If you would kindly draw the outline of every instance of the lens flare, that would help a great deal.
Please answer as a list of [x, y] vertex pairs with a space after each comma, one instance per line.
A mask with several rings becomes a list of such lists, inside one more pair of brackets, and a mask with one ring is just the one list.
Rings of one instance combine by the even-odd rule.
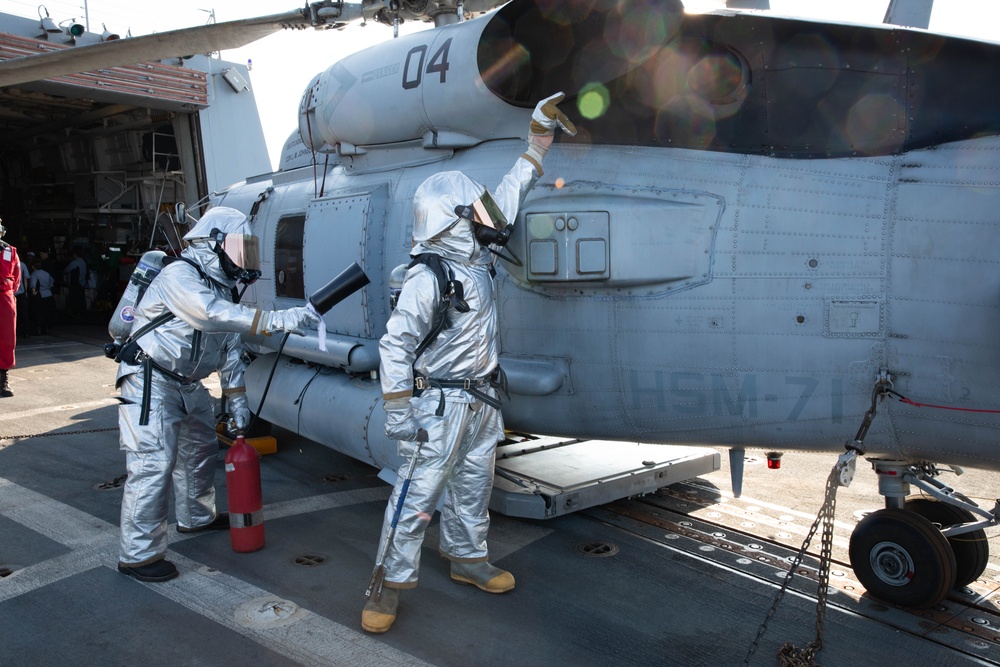
[[659, 112], [656, 119], [655, 132], [658, 140], [666, 146], [676, 140], [691, 147], [704, 148], [710, 146], [715, 137], [716, 129], [713, 112], [709, 105], [704, 101], [692, 96], [679, 99]]
[[617, 20], [609, 21], [605, 27], [604, 36], [611, 52], [635, 66], [647, 60], [655, 51], [663, 46], [675, 33], [679, 23], [676, 16], [658, 11], [635, 11], [631, 8]]
[[516, 92], [519, 78], [524, 76], [525, 68], [530, 66], [530, 56], [525, 48], [521, 44], [516, 44], [496, 55], [491, 66], [482, 72], [482, 79], [490, 90], [500, 91], [506, 94], [512, 94]]
[[897, 99], [890, 95], [880, 94], [869, 94], [858, 101], [849, 111], [844, 132], [854, 146], [890, 145], [896, 142], [901, 144], [906, 135], [898, 130], [899, 126], [898, 116], [902, 107]]
[[610, 97], [608, 89], [604, 86], [598, 83], [592, 83], [584, 86], [579, 95], [577, 103], [578, 109], [582, 117], [591, 120], [601, 117], [606, 113], [610, 105]]
[[541, 214], [539, 215], [534, 215], [528, 223], [530, 236], [535, 239], [541, 239], [548, 238], [554, 235], [555, 228], [554, 219], [550, 216]]

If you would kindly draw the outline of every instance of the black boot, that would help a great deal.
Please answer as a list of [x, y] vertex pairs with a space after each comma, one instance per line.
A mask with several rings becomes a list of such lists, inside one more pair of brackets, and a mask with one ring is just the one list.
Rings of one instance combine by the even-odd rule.
[[14, 395], [10, 388], [8, 381], [8, 370], [0, 370], [0, 397], [9, 397]]
[[193, 533], [208, 530], [213, 530], [230, 529], [230, 518], [228, 513], [219, 513], [213, 521], [205, 525], [191, 528], [182, 526], [178, 524], [177, 531], [181, 533]]
[[171, 562], [165, 559], [161, 559], [144, 565], [130, 565], [119, 562], [117, 568], [119, 572], [134, 577], [140, 581], [153, 582], [160, 582], [169, 580], [178, 576], [178, 572], [176, 566]]

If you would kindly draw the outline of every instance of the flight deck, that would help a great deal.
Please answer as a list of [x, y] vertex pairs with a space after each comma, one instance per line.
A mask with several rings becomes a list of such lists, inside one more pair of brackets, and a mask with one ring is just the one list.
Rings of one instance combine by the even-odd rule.
[[[491, 560], [515, 575], [517, 588], [496, 597], [449, 581], [447, 563], [436, 555], [437, 519], [427, 531], [419, 587], [402, 593], [398, 620], [386, 635], [371, 636], [360, 629], [360, 615], [389, 489], [377, 470], [288, 431], [277, 430], [278, 452], [261, 457], [266, 547], [250, 554], [233, 553], [227, 531], [181, 534], [169, 527], [169, 558], [179, 566], [181, 576], [167, 583], [145, 584], [116, 572], [119, 510], [125, 458], [118, 449], [115, 365], [102, 356], [100, 329], [57, 327], [54, 335], [33, 338], [19, 345], [10, 383], [16, 395], [0, 403], [0, 627], [4, 627], [0, 665], [111, 664], [180, 665], [665, 665], [777, 665], [776, 652], [788, 641], [802, 649], [816, 637], [819, 534], [815, 537], [776, 608], [772, 606], [823, 499], [823, 486], [836, 455], [786, 452], [780, 470], [768, 470], [762, 453], [748, 449], [743, 497], [732, 497], [727, 468], [709, 460], [709, 467], [632, 497], [561, 509], [550, 518], [514, 518], [494, 510], [490, 536]], [[880, 506], [873, 472], [860, 462], [856, 482], [839, 492], [819, 665], [1000, 665], [1000, 561], [993, 555], [983, 576], [930, 610], [905, 610], [868, 598], [848, 566], [847, 535], [861, 517]], [[500, 448], [498, 486], [543, 483], [517, 465], [515, 452], [533, 447], [530, 439]], [[968, 470], [961, 487], [980, 504], [993, 504], [997, 474]], [[219, 508], [227, 508], [222, 448], [216, 473]], [[635, 471], [661, 464], [644, 452]], [[546, 490], [573, 485], [550, 475]], [[554, 447], [552, 457], [573, 449]]]

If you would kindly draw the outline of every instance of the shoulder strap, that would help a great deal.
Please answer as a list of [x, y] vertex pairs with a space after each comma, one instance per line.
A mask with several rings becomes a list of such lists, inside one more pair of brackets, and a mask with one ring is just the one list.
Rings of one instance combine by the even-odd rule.
[[414, 257], [406, 268], [412, 268], [420, 264], [424, 265], [431, 269], [437, 279], [440, 291], [443, 295], [446, 287], [447, 277], [445, 273], [444, 264], [439, 255], [428, 253], [422, 253]]
[[211, 282], [211, 280], [198, 263], [188, 257], [178, 256], [168, 256], [163, 259], [163, 265], [165, 266], [174, 262], [179, 261], [185, 262], [195, 268], [199, 275], [202, 279]]
[[440, 256], [432, 253], [423, 253], [416, 256], [409, 264], [408, 269], [420, 264], [427, 266], [435, 276], [439, 289], [439, 298], [432, 323], [431, 330], [417, 348], [414, 357], [414, 362], [449, 324], [448, 311], [453, 304], [458, 312], [468, 312], [469, 306], [464, 300], [463, 287], [461, 282], [456, 280], [452, 270]]
[[[123, 345], [123, 348], [130, 343], [139, 339], [148, 332], [175, 317], [172, 312], [166, 311], [149, 322], [139, 329], [131, 333]], [[197, 270], [201, 278], [205, 280], [209, 280], [207, 276], [199, 265], [189, 258], [178, 256], [168, 256], [163, 259], [163, 267], [169, 264], [178, 261], [182, 261], [191, 265]]]
[[132, 333], [126, 341], [123, 347], [132, 341], [137, 340], [146, 333], [154, 329], [169, 320], [175, 317], [173, 313], [169, 311], [166, 311], [146, 324], [138, 330]]
[[[196, 269], [202, 279], [211, 284], [219, 284], [208, 276], [197, 262], [189, 258], [181, 256], [169, 256], [163, 259], [164, 266], [177, 261], [182, 261], [190, 265]], [[240, 293], [236, 286], [231, 288], [233, 303], [240, 303]]]

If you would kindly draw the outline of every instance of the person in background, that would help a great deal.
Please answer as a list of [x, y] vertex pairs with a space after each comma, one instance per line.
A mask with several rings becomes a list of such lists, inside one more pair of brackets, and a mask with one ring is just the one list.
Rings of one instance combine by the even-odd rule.
[[15, 364], [17, 305], [15, 293], [21, 286], [21, 264], [15, 247], [2, 240], [7, 230], [0, 219], [0, 397], [9, 397], [14, 395], [9, 386], [8, 372]]
[[84, 317], [86, 309], [87, 266], [79, 248], [73, 247], [72, 252], [72, 258], [63, 270], [63, 282], [68, 288], [68, 306], [72, 319], [79, 320]]
[[[17, 317], [16, 322], [16, 336], [20, 339], [26, 339], [30, 337], [29, 291], [28, 283], [30, 278], [30, 271], [26, 262], [22, 259], [20, 262], [20, 283], [15, 293]], [[34, 256], [30, 251], [27, 255], [29, 259]]]
[[54, 280], [57, 273], [56, 268], [56, 264], [47, 250], [39, 250], [38, 259], [41, 265], [41, 268], [45, 270]]
[[31, 304], [35, 334], [46, 335], [48, 327], [53, 321], [55, 313], [55, 301], [53, 292], [55, 281], [49, 272], [44, 269], [41, 260], [36, 260], [32, 267], [32, 271], [29, 280], [29, 285]]

